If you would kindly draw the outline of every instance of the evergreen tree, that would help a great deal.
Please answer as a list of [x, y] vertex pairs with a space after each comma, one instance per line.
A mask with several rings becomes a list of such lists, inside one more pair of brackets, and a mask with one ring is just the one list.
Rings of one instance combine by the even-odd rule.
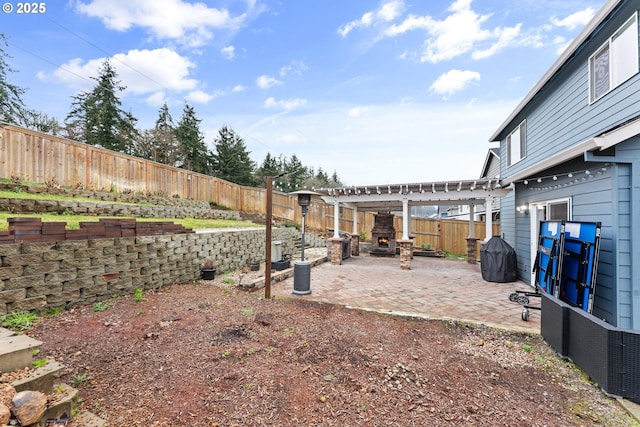
[[276, 176], [282, 173], [282, 165], [280, 161], [276, 158], [271, 155], [271, 153], [267, 153], [264, 160], [262, 164], [256, 171], [256, 179], [259, 186], [266, 187], [266, 176]]
[[125, 89], [117, 79], [117, 73], [108, 60], [104, 60], [97, 78], [92, 77], [97, 83], [93, 90], [74, 96], [70, 112], [67, 116], [65, 123], [69, 129], [81, 130], [80, 141], [92, 145], [97, 145], [112, 150], [127, 153], [132, 152], [133, 141], [128, 138], [135, 134], [135, 120], [131, 114], [121, 110], [121, 102], [117, 94]]
[[0, 121], [20, 125], [24, 125], [26, 109], [22, 97], [26, 90], [13, 84], [8, 81], [8, 74], [15, 71], [7, 64], [6, 60], [9, 56], [4, 49], [8, 46], [4, 33], [0, 33]]
[[24, 117], [24, 126], [37, 131], [53, 135], [57, 135], [61, 134], [62, 129], [60, 124], [56, 118], [50, 117], [47, 114], [39, 112], [35, 110], [26, 110]]
[[255, 186], [255, 164], [250, 158], [243, 139], [239, 136], [230, 128], [223, 126], [219, 131], [218, 136], [214, 140], [215, 151], [212, 155], [212, 164], [214, 175], [222, 179], [242, 185], [251, 186]]
[[339, 187], [343, 185], [336, 172], [335, 169], [332, 175], [330, 185], [333, 187]]
[[209, 173], [209, 166], [210, 160], [208, 151], [202, 134], [199, 127], [201, 120], [196, 117], [193, 107], [185, 104], [182, 116], [175, 131], [175, 135], [178, 143], [179, 159], [179, 167], [189, 170], [205, 174]]
[[125, 115], [122, 122], [120, 132], [120, 137], [126, 142], [125, 149], [126, 154], [132, 155], [134, 151], [134, 148], [141, 136], [140, 132], [139, 132], [136, 127], [137, 120], [130, 111], [129, 113], [125, 113]]
[[154, 129], [150, 131], [151, 136], [153, 140], [153, 147], [149, 151], [150, 157], [145, 157], [151, 160], [172, 166], [176, 165], [180, 156], [179, 145], [176, 135], [176, 130], [173, 119], [169, 111], [168, 106], [165, 102], [158, 112], [158, 119], [156, 120]]
[[284, 172], [287, 173], [287, 177], [288, 185], [286, 191], [290, 192], [299, 190], [304, 188], [304, 184], [306, 180], [307, 176], [307, 169], [301, 162], [295, 154], [293, 154], [290, 159], [291, 160], [285, 162], [284, 168]]
[[134, 156], [149, 160], [155, 160], [156, 150], [155, 141], [154, 137], [153, 130], [144, 130], [138, 139], [133, 147], [133, 154]]

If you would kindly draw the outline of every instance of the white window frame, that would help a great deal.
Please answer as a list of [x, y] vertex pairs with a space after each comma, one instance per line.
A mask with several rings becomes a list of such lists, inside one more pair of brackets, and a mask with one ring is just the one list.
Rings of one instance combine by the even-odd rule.
[[569, 198], [564, 198], [546, 201], [545, 205], [545, 209], [547, 218], [545, 219], [554, 220], [562, 220], [559, 218], [549, 218], [550, 211], [552, 205], [561, 205], [566, 204], [567, 211], [566, 212], [566, 218], [561, 218], [571, 221], [572, 219], [572, 197], [567, 197]]
[[[589, 104], [593, 103], [603, 97], [617, 87], [639, 72], [638, 22], [637, 12], [633, 12], [635, 13], [590, 57], [588, 62], [589, 72]], [[603, 73], [604, 80], [600, 80], [601, 84], [606, 84], [601, 91], [596, 92], [598, 80], [597, 79], [598, 72]], [[598, 69], [596, 69], [597, 59], [602, 57], [604, 53], [608, 57], [600, 62]]]
[[526, 120], [523, 120], [506, 138], [506, 150], [507, 156], [506, 155], [507, 168], [517, 163], [526, 157]]

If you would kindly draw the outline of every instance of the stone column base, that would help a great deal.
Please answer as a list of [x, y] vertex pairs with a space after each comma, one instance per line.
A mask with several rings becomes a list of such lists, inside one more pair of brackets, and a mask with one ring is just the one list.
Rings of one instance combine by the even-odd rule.
[[354, 256], [359, 256], [359, 245], [360, 235], [355, 233], [350, 235], [351, 237], [351, 255]]
[[330, 241], [331, 252], [330, 255], [331, 265], [342, 265], [342, 246], [343, 238], [331, 238]]
[[396, 242], [399, 247], [400, 251], [400, 265], [401, 269], [407, 270], [411, 269], [411, 260], [413, 256], [413, 240], [397, 240]]
[[467, 262], [470, 264], [477, 264], [477, 241], [480, 239], [473, 237], [475, 238], [466, 238], [467, 244]]

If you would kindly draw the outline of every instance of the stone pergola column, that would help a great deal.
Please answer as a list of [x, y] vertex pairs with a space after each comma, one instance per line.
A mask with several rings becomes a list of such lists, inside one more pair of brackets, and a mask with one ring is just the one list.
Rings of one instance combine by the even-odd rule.
[[332, 265], [342, 265], [342, 243], [344, 239], [339, 237], [337, 238], [333, 237], [335, 238], [329, 239], [330, 247], [330, 260]]
[[401, 269], [406, 270], [411, 269], [411, 260], [413, 256], [413, 240], [410, 239], [404, 240], [405, 239], [397, 241], [397, 245], [399, 246], [400, 252], [400, 265]]

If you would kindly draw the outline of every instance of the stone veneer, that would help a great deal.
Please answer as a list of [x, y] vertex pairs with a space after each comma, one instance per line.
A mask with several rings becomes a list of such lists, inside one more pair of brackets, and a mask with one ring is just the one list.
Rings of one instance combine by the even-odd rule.
[[[0, 245], [0, 315], [17, 311], [45, 311], [57, 308], [68, 308], [78, 304], [89, 304], [116, 296], [134, 293], [136, 289], [150, 289], [172, 284], [186, 283], [199, 279], [201, 261], [206, 257], [216, 257], [218, 273], [242, 268], [255, 261], [265, 261], [265, 232], [260, 229], [249, 229], [206, 233], [72, 240], [53, 243], [25, 243]], [[283, 252], [292, 253], [295, 249], [295, 242], [298, 232], [293, 228], [275, 228], [273, 232], [273, 239], [282, 241]]]
[[467, 243], [467, 262], [470, 264], [477, 264], [477, 242], [479, 239], [474, 237], [470, 237], [465, 239]]
[[407, 239], [409, 240], [396, 240], [400, 250], [400, 265], [401, 269], [407, 270], [411, 269], [411, 260], [413, 256], [413, 240]]
[[140, 218], [158, 217], [163, 218], [184, 218], [189, 217], [211, 219], [227, 219], [242, 220], [239, 212], [230, 210], [212, 209], [207, 202], [188, 201], [182, 200], [181, 204], [167, 205], [162, 201], [163, 205], [151, 205], [133, 204], [104, 201], [74, 201], [40, 200], [17, 198], [0, 198], [0, 211], [16, 213], [69, 213], [83, 215], [110, 216], [132, 216]]

